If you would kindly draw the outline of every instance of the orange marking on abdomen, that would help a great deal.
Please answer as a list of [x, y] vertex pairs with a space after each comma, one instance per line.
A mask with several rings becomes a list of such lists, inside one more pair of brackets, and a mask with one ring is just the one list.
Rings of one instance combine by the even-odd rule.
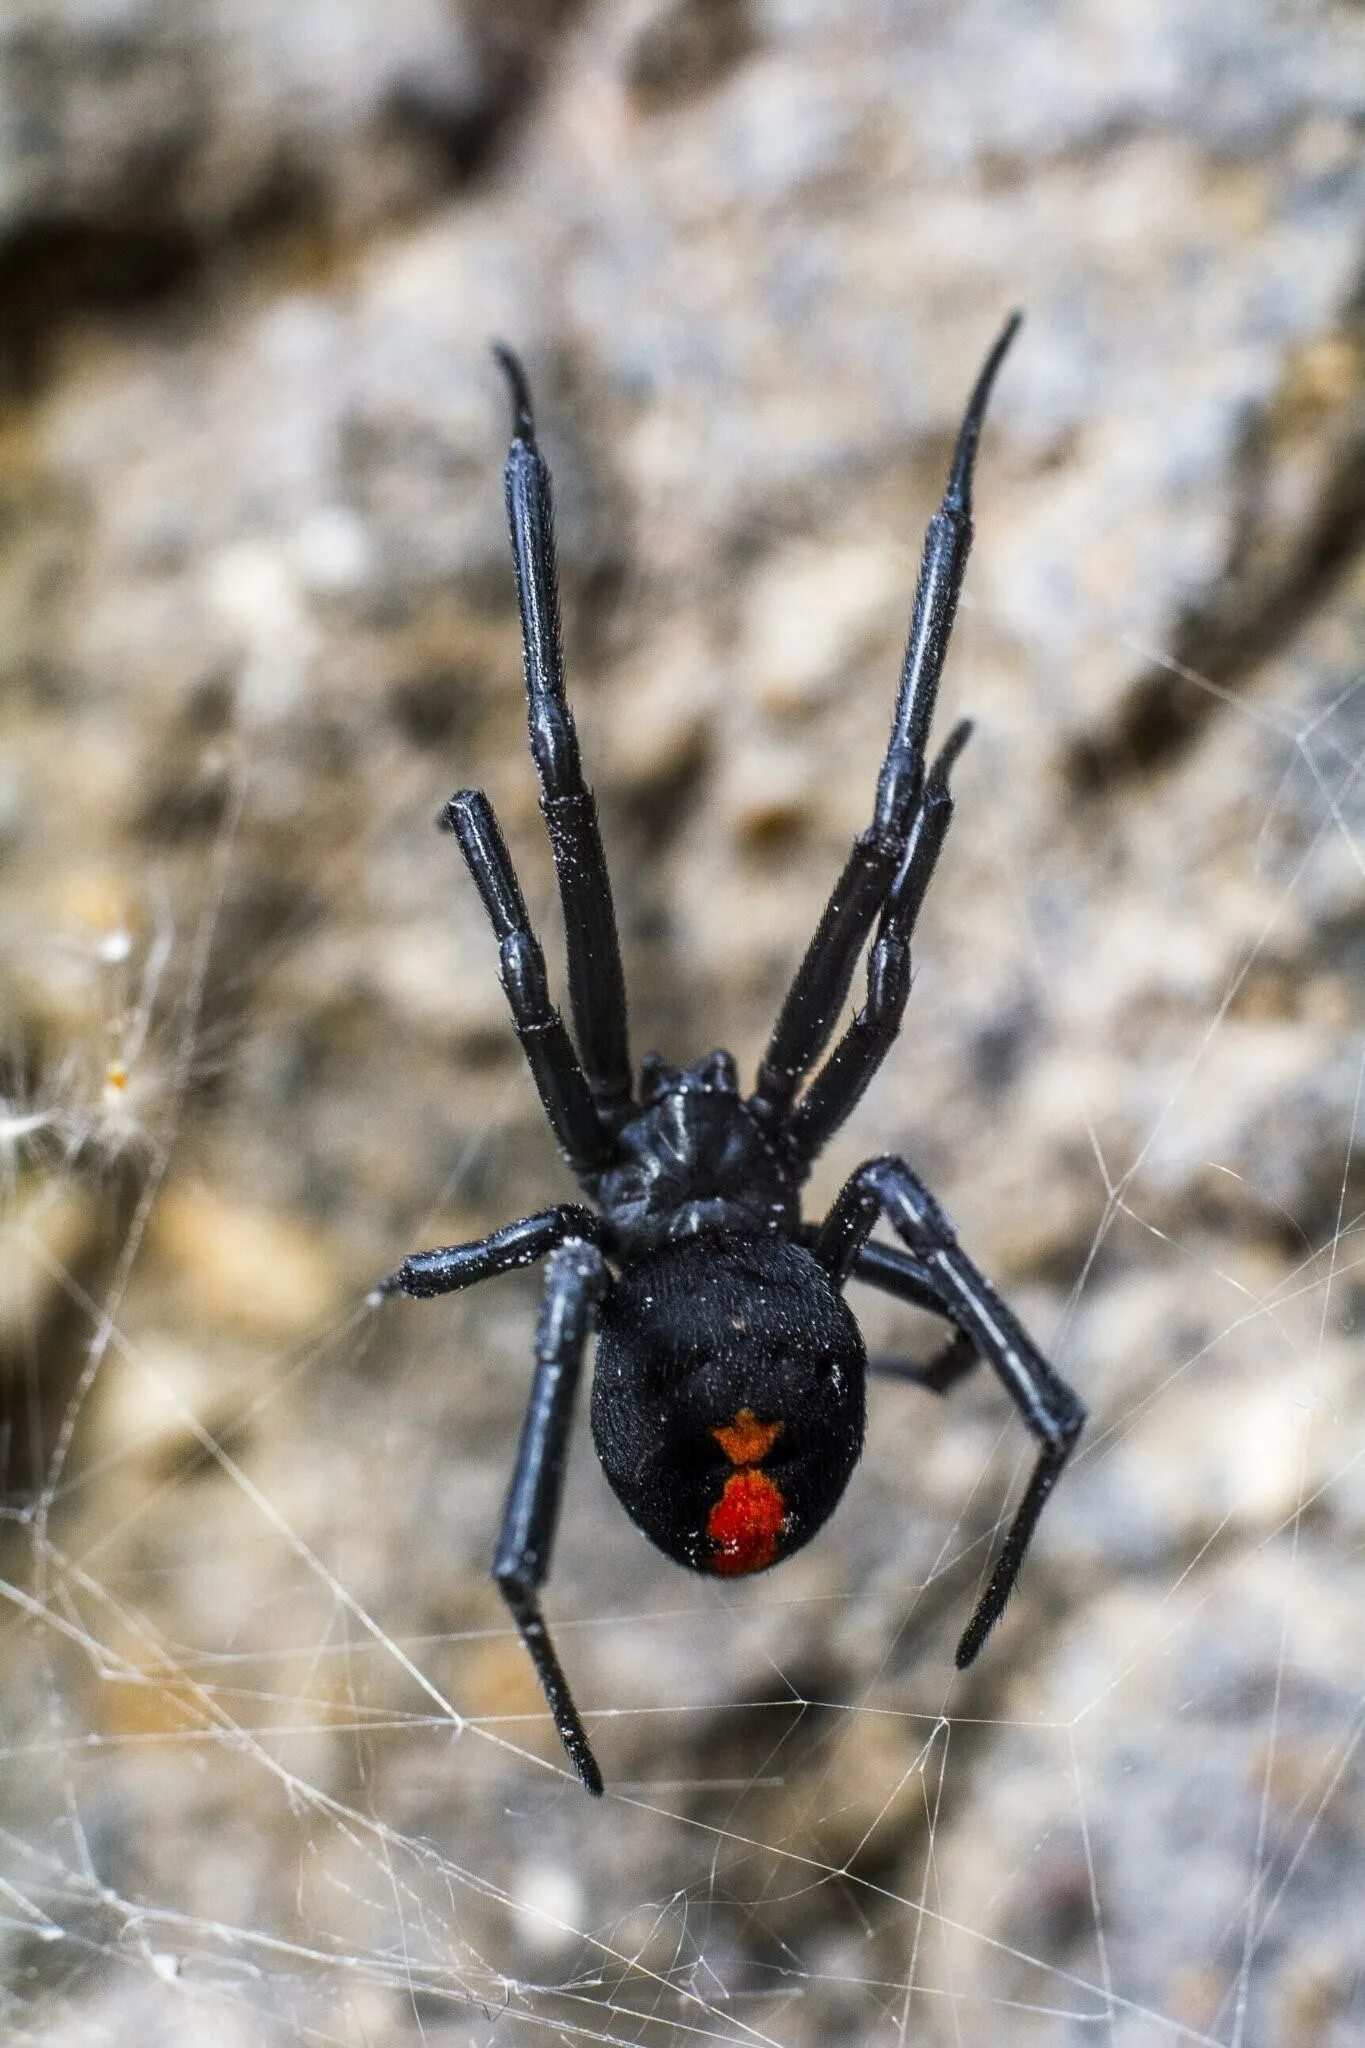
[[782, 1422], [761, 1423], [750, 1408], [742, 1408], [730, 1424], [715, 1428], [711, 1432], [733, 1464], [743, 1466], [761, 1463], [782, 1428]]
[[717, 1548], [710, 1567], [716, 1574], [735, 1575], [764, 1569], [775, 1561], [786, 1517], [784, 1497], [772, 1478], [752, 1467], [735, 1472], [726, 1481], [720, 1498], [710, 1512], [706, 1533]]

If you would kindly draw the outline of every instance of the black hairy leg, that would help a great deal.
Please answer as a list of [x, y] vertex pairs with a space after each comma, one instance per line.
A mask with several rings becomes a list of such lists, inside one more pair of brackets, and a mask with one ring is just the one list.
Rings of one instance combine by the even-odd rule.
[[1086, 1418], [1082, 1402], [1046, 1360], [1011, 1311], [959, 1245], [954, 1229], [938, 1202], [903, 1160], [881, 1157], [859, 1167], [842, 1189], [815, 1243], [815, 1254], [835, 1276], [847, 1277], [872, 1229], [883, 1219], [900, 1235], [948, 1316], [994, 1370], [1040, 1448], [1034, 1470], [991, 1575], [958, 1646], [956, 1661], [960, 1669], [972, 1663], [1002, 1612], [1015, 1583], [1041, 1511], [1060, 1476]]
[[608, 1124], [622, 1121], [632, 1106], [626, 994], [611, 885], [593, 794], [584, 780], [578, 739], [564, 681], [550, 473], [538, 447], [529, 387], [522, 365], [511, 350], [499, 344], [493, 351], [509, 383], [513, 407], [513, 434], [505, 471], [506, 504], [521, 617], [531, 750], [541, 788], [541, 801], [563, 906], [571, 1013], [591, 1094]]
[[[880, 770], [872, 823], [853, 846], [783, 1004], [760, 1066], [752, 1107], [764, 1118], [785, 1118], [803, 1079], [826, 1047], [849, 991], [858, 958], [903, 863], [925, 776], [925, 750], [973, 536], [972, 489], [976, 452], [993, 383], [1022, 319], [1016, 312], [1006, 324], [986, 360], [970, 398], [959, 434], [942, 503], [928, 525], [889, 742]], [[910, 938], [909, 920], [901, 934], [907, 946]]]
[[516, 1030], [549, 1122], [569, 1166], [581, 1179], [607, 1164], [613, 1148], [564, 1022], [550, 998], [543, 952], [533, 932], [516, 876], [491, 805], [482, 791], [459, 791], [447, 804], [442, 822], [454, 833], [499, 943], [501, 976]]
[[548, 1574], [558, 1522], [569, 1431], [585, 1346], [594, 1312], [609, 1280], [605, 1263], [594, 1246], [570, 1241], [550, 1255], [537, 1334], [535, 1375], [491, 1571], [532, 1659], [563, 1745], [584, 1787], [596, 1797], [603, 1792], [603, 1779], [539, 1608], [539, 1592]]

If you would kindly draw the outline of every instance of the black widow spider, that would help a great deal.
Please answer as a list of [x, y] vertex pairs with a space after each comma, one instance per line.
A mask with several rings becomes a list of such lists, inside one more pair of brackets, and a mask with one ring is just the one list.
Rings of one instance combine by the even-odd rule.
[[[852, 1112], [898, 1035], [910, 986], [910, 937], [952, 816], [948, 773], [970, 730], [959, 723], [927, 770], [924, 751], [971, 541], [971, 475], [991, 385], [1021, 319], [1015, 313], [991, 349], [965, 411], [943, 502], [928, 526], [895, 712], [870, 826], [855, 842], [783, 1004], [750, 1097], [741, 1098], [734, 1058], [720, 1049], [685, 1071], [648, 1056], [637, 1101], [632, 1089], [624, 982], [608, 872], [563, 679], [549, 472], [537, 445], [527, 379], [515, 355], [496, 349], [514, 403], [505, 492], [522, 622], [531, 743], [563, 908], [575, 1046], [549, 994], [544, 960], [490, 802], [480, 790], [458, 792], [444, 809], [499, 942], [502, 985], [544, 1109], [566, 1161], [595, 1207], [562, 1203], [471, 1243], [410, 1255], [378, 1293], [439, 1296], [548, 1257], [532, 1390], [492, 1568], [537, 1671], [564, 1747], [586, 1789], [600, 1795], [602, 1777], [538, 1606], [556, 1532], [571, 1415], [589, 1329], [599, 1331], [590, 1424], [606, 1477], [635, 1524], [669, 1556], [696, 1571], [725, 1575], [764, 1570], [799, 1549], [834, 1510], [863, 1447], [867, 1356], [842, 1286], [857, 1278], [945, 1319], [955, 1335], [928, 1364], [874, 1360], [874, 1367], [943, 1394], [984, 1357], [1041, 1447], [1030, 1481], [955, 1657], [960, 1669], [974, 1660], [1009, 1597], [1041, 1511], [1079, 1434], [1086, 1411], [963, 1250], [937, 1201], [904, 1160], [879, 1156], [854, 1171], [822, 1224], [802, 1223], [798, 1193], [816, 1155]], [[800, 1089], [828, 1045], [873, 926], [865, 1001], [804, 1093]], [[879, 1220], [901, 1237], [904, 1250], [871, 1241]]]

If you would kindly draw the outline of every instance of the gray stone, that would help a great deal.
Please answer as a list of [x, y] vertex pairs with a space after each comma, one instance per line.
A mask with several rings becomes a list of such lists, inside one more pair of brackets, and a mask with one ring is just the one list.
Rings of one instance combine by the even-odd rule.
[[[849, 2042], [1345, 2044], [1359, 2038], [1358, 1560], [1361, 870], [1360, 29], [1332, 7], [892, 5], [617, 0], [598, 8], [22, 2], [0, 22], [0, 677], [3, 929], [0, 1326], [7, 1404], [3, 2011], [17, 2040], [462, 2042], [482, 2032]], [[778, 1576], [718, 1592], [650, 1551], [577, 1440], [547, 1606], [616, 1798], [581, 1798], [485, 1572], [528, 1384], [534, 1280], [375, 1315], [364, 1293], [410, 1247], [462, 1238], [570, 1193], [505, 1022], [492, 943], [435, 812], [456, 785], [489, 788], [554, 964], [559, 930], [529, 761], [499, 475], [507, 415], [488, 340], [524, 351], [555, 476], [572, 687], [617, 877], [638, 1052], [732, 1046], [749, 1070], [850, 838], [866, 824], [926, 519], [975, 363], [1011, 303], [1028, 309], [981, 451], [977, 541], [942, 710], [975, 717], [950, 843], [921, 926], [906, 1038], [811, 1184], [814, 1210], [862, 1155], [906, 1149], [1093, 1412], [1000, 1633], [961, 1679], [951, 1651], [1024, 1470], [1026, 1437], [984, 1373], [946, 1402], [878, 1383], [867, 1455], [830, 1529]], [[856, 1303], [873, 1350], [928, 1349], [925, 1323], [864, 1292]]]

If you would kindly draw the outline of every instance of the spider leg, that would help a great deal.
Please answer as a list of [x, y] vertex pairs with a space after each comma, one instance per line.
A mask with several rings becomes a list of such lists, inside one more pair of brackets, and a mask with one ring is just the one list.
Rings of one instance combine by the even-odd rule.
[[561, 1740], [582, 1783], [596, 1797], [603, 1792], [603, 1780], [540, 1611], [538, 1593], [548, 1574], [559, 1515], [570, 1422], [589, 1328], [609, 1275], [601, 1253], [589, 1245], [570, 1241], [554, 1252], [548, 1269], [536, 1341], [536, 1370], [491, 1573], [513, 1616], [535, 1668]]
[[611, 1133], [600, 1117], [567, 1030], [549, 995], [544, 956], [532, 929], [512, 863], [491, 806], [483, 791], [459, 791], [447, 804], [441, 822], [454, 833], [499, 942], [501, 981], [511, 1009], [514, 1027], [527, 1058], [544, 1109], [563, 1154], [576, 1175], [584, 1179], [606, 1164], [613, 1151]]
[[787, 995], [760, 1066], [752, 1108], [766, 1118], [782, 1118], [788, 1111], [803, 1078], [826, 1047], [846, 998], [861, 950], [903, 863], [925, 776], [925, 748], [972, 540], [971, 494], [973, 465], [992, 384], [1022, 317], [1016, 312], [1005, 325], [980, 372], [962, 421], [943, 502], [927, 528], [890, 738], [880, 772], [872, 825], [854, 844]]
[[632, 1107], [625, 986], [610, 881], [593, 794], [584, 781], [575, 722], [566, 695], [560, 628], [550, 473], [537, 444], [528, 382], [518, 358], [501, 344], [493, 351], [509, 383], [513, 406], [513, 433], [505, 470], [506, 504], [522, 623], [531, 748], [541, 787], [541, 800], [563, 905], [571, 1011], [588, 1085], [595, 1102], [609, 1122], [620, 1122]]
[[891, 1356], [877, 1356], [869, 1359], [869, 1370], [879, 1376], [898, 1379], [918, 1385], [944, 1396], [980, 1362], [980, 1355], [971, 1339], [962, 1332], [957, 1332], [931, 1358], [922, 1362]]
[[824, 1224], [806, 1223], [799, 1227], [799, 1241], [819, 1256], [841, 1285], [851, 1278], [878, 1289], [947, 1321], [950, 1315], [925, 1266], [902, 1250], [859, 1237], [851, 1253], [841, 1240], [831, 1253], [830, 1225], [833, 1214]]
[[411, 1254], [398, 1269], [380, 1282], [374, 1292], [382, 1297], [401, 1293], [414, 1298], [428, 1298], [458, 1291], [500, 1274], [535, 1263], [571, 1239], [596, 1242], [601, 1228], [594, 1212], [575, 1204], [562, 1204], [506, 1225], [479, 1241]]
[[789, 1119], [786, 1133], [793, 1155], [804, 1166], [809, 1165], [855, 1108], [899, 1035], [911, 984], [910, 939], [951, 821], [953, 802], [947, 781], [954, 761], [971, 732], [965, 720], [955, 728], [930, 770], [913, 821], [905, 854], [882, 911], [877, 936], [868, 957], [866, 1001]]
[[956, 1660], [960, 1669], [972, 1663], [1007, 1602], [1043, 1507], [1065, 1465], [1085, 1420], [1084, 1405], [1038, 1350], [1011, 1311], [959, 1246], [953, 1227], [933, 1196], [903, 1160], [885, 1157], [864, 1163], [844, 1186], [815, 1241], [814, 1252], [838, 1278], [849, 1276], [871, 1229], [882, 1217], [896, 1230], [927, 1275], [952, 1321], [970, 1338], [1001, 1381], [1041, 1450], [993, 1571], [958, 1646]]
[[[869, 1241], [858, 1249], [848, 1276], [947, 1320], [948, 1312], [925, 1267], [901, 1250]], [[980, 1351], [967, 1333], [957, 1328], [951, 1338], [929, 1360], [921, 1362], [874, 1355], [869, 1361], [869, 1369], [878, 1375], [910, 1381], [944, 1395], [980, 1362]]]
[[[905, 1251], [870, 1240], [859, 1243], [850, 1263], [840, 1263], [837, 1276], [841, 1281], [851, 1278], [946, 1320], [947, 1311], [925, 1265]], [[827, 1225], [812, 1227], [810, 1241], [828, 1246]]]

